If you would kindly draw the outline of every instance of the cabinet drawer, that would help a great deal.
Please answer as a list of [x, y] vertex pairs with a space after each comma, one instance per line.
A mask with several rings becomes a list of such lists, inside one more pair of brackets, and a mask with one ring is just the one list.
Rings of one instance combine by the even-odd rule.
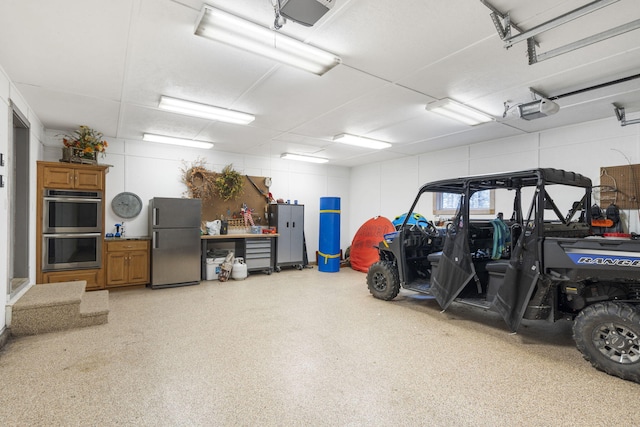
[[265, 257], [270, 257], [271, 255], [271, 249], [269, 248], [265, 248], [253, 249], [247, 248], [245, 251], [245, 258], [247, 259]]
[[54, 283], [75, 281], [79, 281], [83, 280], [86, 281], [86, 289], [89, 290], [98, 289], [102, 288], [100, 278], [101, 270], [72, 270], [74, 271], [69, 271], [47, 272], [43, 273], [43, 283]]
[[270, 268], [271, 266], [271, 259], [268, 257], [264, 258], [256, 258], [252, 259], [250, 258], [245, 260], [247, 267], [248, 270], [259, 269], [263, 269]]
[[147, 250], [148, 241], [144, 240], [124, 240], [120, 241], [106, 241], [106, 250], [109, 252], [118, 251]]
[[272, 242], [271, 238], [265, 238], [261, 239], [247, 239], [246, 242], [246, 248], [249, 249], [257, 249], [261, 248], [265, 249], [270, 250], [272, 246]]

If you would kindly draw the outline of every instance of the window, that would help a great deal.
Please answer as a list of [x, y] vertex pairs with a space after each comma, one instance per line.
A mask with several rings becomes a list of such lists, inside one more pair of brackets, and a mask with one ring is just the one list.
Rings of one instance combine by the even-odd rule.
[[[485, 190], [474, 193], [470, 200], [470, 214], [495, 214], [494, 197], [494, 190]], [[460, 201], [461, 195], [453, 193], [436, 193], [434, 196], [434, 214], [439, 215], [455, 214], [457, 210]]]

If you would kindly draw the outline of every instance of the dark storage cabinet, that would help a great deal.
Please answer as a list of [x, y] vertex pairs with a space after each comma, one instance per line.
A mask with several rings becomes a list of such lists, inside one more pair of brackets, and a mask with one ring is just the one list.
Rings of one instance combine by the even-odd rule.
[[303, 267], [304, 249], [304, 205], [278, 204], [271, 204], [269, 207], [269, 226], [277, 228], [278, 237], [277, 242], [275, 266], [276, 271], [279, 271], [281, 266], [295, 266], [300, 269]]

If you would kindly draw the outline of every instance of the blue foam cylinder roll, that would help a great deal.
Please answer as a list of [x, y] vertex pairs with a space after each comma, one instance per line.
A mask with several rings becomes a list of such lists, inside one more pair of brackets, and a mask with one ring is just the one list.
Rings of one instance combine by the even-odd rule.
[[340, 197], [320, 197], [320, 218], [318, 262], [318, 269], [322, 272], [338, 272], [340, 268]]

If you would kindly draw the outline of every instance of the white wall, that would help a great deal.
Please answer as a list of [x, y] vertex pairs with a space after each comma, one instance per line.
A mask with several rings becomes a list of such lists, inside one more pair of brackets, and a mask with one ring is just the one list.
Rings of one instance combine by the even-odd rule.
[[[615, 166], [640, 163], [640, 125], [622, 127], [612, 113], [612, 118], [530, 134], [448, 149], [412, 157], [353, 168], [351, 174], [350, 230], [354, 233], [366, 220], [375, 215], [382, 215], [392, 220], [409, 209], [420, 186], [431, 181], [462, 176], [545, 167], [563, 169], [579, 173], [591, 178], [595, 185], [599, 184], [600, 167]], [[640, 233], [640, 213], [634, 209], [622, 211], [626, 230]], [[428, 218], [433, 218], [433, 208], [431, 200], [422, 200], [417, 211]], [[506, 212], [510, 212], [511, 207], [496, 206]]]
[[[8, 289], [9, 253], [8, 251], [10, 243], [9, 238], [9, 195], [6, 186], [0, 189], [0, 297], [0, 333], [2, 333], [6, 326], [6, 308], [5, 306], [8, 301], [7, 294]], [[10, 131], [11, 117], [9, 105], [10, 82], [4, 71], [0, 69], [0, 153], [7, 157], [10, 138], [11, 136]], [[4, 176], [6, 181], [9, 169], [5, 159], [5, 166], [0, 167], [0, 174]]]
[[[15, 166], [13, 155], [13, 116], [11, 102], [26, 117], [30, 125], [30, 137], [29, 146], [30, 158], [29, 162], [31, 166], [29, 183], [31, 195], [36, 195], [36, 161], [42, 153], [42, 142], [44, 131], [42, 124], [3, 70], [0, 66], [0, 152], [5, 156], [5, 166], [0, 166], [0, 174], [4, 176], [5, 187], [0, 189], [0, 302], [0, 334], [6, 328], [6, 305], [9, 301], [8, 295], [11, 252], [13, 244], [10, 240], [10, 229], [13, 225], [10, 221], [10, 203], [13, 189], [12, 176], [12, 171]], [[36, 267], [35, 262], [35, 235], [36, 207], [35, 198], [32, 198], [28, 212], [22, 213], [28, 216], [30, 225], [29, 234], [30, 247], [29, 260], [29, 279], [33, 283], [35, 279]]]
[[[106, 156], [99, 158], [99, 163], [113, 165], [108, 171], [106, 183], [106, 232], [115, 231], [114, 224], [122, 222], [113, 212], [110, 204], [114, 196], [123, 191], [133, 192], [141, 198], [144, 204], [142, 213], [134, 219], [125, 221], [126, 232], [128, 236], [148, 235], [148, 201], [154, 197], [181, 197], [185, 195], [186, 187], [182, 182], [182, 169], [199, 158], [206, 160], [207, 169], [219, 172], [229, 163], [243, 175], [272, 177], [270, 190], [275, 197], [305, 205], [305, 235], [309, 260], [314, 262], [319, 240], [319, 202], [321, 197], [340, 197], [342, 203], [341, 232], [341, 247], [345, 249], [350, 243], [352, 235], [347, 228], [349, 213], [345, 205], [349, 199], [350, 172], [348, 168], [305, 163], [286, 160], [228, 153], [212, 150], [194, 149], [135, 140], [122, 140], [106, 137], [109, 144]], [[56, 161], [61, 157], [61, 131], [48, 130], [43, 160]], [[243, 202], [240, 198], [238, 209]]]

